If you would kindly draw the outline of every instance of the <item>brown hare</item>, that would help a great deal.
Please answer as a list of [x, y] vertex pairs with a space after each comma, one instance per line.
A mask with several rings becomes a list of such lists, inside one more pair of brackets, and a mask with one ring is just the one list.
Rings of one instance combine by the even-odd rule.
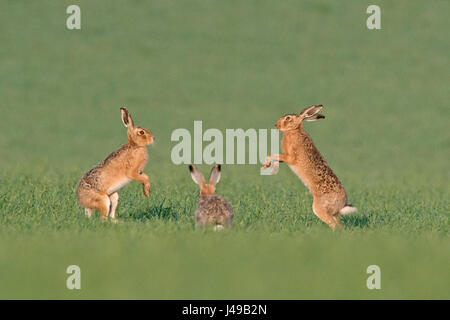
[[148, 197], [150, 190], [150, 182], [149, 178], [143, 171], [148, 159], [148, 155], [146, 146], [153, 143], [155, 138], [150, 131], [141, 127], [135, 127], [131, 116], [126, 108], [122, 107], [121, 112], [122, 121], [127, 128], [128, 142], [112, 153], [104, 160], [94, 167], [83, 176], [80, 181], [77, 188], [77, 194], [79, 203], [85, 208], [86, 215], [90, 217], [93, 209], [99, 211], [102, 219], [106, 219], [110, 215], [111, 220], [115, 221], [115, 211], [117, 207], [119, 197], [117, 191], [132, 180], [136, 180], [142, 183], [144, 195]]
[[220, 196], [215, 194], [216, 184], [219, 182], [221, 173], [221, 165], [217, 164], [213, 168], [210, 175], [209, 183], [207, 185], [203, 174], [194, 166], [190, 164], [189, 168], [191, 176], [195, 183], [200, 186], [200, 192], [196, 214], [196, 227], [202, 227], [208, 225], [214, 225], [213, 229], [218, 230], [231, 227], [233, 218], [234, 216], [232, 207], [227, 200]]
[[321, 105], [314, 105], [304, 109], [298, 114], [287, 114], [280, 118], [276, 123], [276, 127], [283, 132], [282, 147], [282, 154], [277, 154], [269, 155], [264, 163], [263, 168], [270, 167], [273, 160], [275, 167], [280, 162], [286, 162], [295, 174], [302, 180], [313, 196], [313, 212], [333, 229], [337, 226], [341, 228], [342, 226], [339, 221], [339, 215], [355, 212], [358, 209], [347, 203], [347, 196], [344, 187], [315, 146], [309, 134], [303, 130], [302, 126], [303, 120], [308, 121], [313, 121], [325, 118], [324, 116], [317, 113], [324, 107]]

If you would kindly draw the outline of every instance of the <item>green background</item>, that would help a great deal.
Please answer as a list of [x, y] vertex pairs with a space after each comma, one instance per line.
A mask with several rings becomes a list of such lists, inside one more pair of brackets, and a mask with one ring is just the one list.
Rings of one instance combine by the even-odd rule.
[[[324, 1], [33, 1], [1, 0], [0, 11], [0, 298], [71, 299], [75, 298], [120, 299], [373, 299], [450, 299], [449, 182], [449, 104], [450, 1]], [[195, 230], [193, 220], [199, 188], [192, 182], [186, 165], [174, 165], [170, 158], [172, 131], [178, 128], [193, 130], [193, 120], [203, 120], [203, 128], [271, 128], [280, 116], [319, 103], [324, 105], [325, 120], [305, 125], [319, 149], [346, 187], [350, 202], [359, 208], [358, 213], [342, 218], [345, 230], [332, 233], [311, 211], [312, 198], [302, 183], [283, 163], [276, 176], [260, 176], [259, 165], [224, 165], [217, 192], [230, 200], [235, 212], [234, 228], [219, 233]], [[82, 174], [127, 140], [118, 109], [126, 104], [136, 123], [151, 130], [158, 140], [149, 148], [150, 160], [146, 170], [152, 182], [151, 197], [146, 199], [135, 181], [120, 191], [117, 225], [86, 218], [76, 201], [75, 187]], [[81, 266], [82, 290], [66, 290], [66, 267], [73, 264]], [[382, 30], [366, 29], [366, 8], [370, 3], [381, 6]], [[81, 6], [81, 30], [66, 30], [66, 7], [72, 3]], [[366, 267], [373, 264], [381, 266], [381, 290], [366, 289]], [[199, 169], [207, 174], [211, 167], [202, 164]]]

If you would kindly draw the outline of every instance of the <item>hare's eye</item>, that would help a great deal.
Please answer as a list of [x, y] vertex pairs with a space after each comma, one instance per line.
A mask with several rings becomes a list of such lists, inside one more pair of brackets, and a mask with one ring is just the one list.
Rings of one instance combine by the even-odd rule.
[[138, 133], [141, 135], [144, 135], [145, 132], [142, 130]]
[[290, 121], [291, 119], [290, 115], [289, 117], [288, 115], [285, 119], [286, 121]]

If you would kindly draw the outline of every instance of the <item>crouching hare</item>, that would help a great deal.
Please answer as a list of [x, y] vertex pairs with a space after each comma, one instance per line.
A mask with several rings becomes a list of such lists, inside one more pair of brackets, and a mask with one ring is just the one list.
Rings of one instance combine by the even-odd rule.
[[144, 195], [148, 197], [150, 190], [150, 182], [149, 178], [143, 171], [148, 159], [148, 155], [146, 146], [153, 143], [155, 138], [151, 132], [141, 127], [135, 127], [131, 116], [126, 108], [122, 107], [121, 112], [122, 121], [127, 128], [128, 142], [112, 153], [104, 160], [94, 167], [83, 176], [80, 181], [77, 188], [77, 195], [80, 205], [84, 207], [86, 215], [90, 217], [93, 209], [99, 211], [102, 219], [106, 219], [109, 215], [112, 220], [115, 221], [115, 211], [117, 207], [119, 197], [117, 191], [132, 180], [136, 180], [142, 183]]
[[196, 227], [202, 227], [208, 225], [214, 225], [213, 229], [216, 231], [225, 228], [231, 228], [232, 222], [234, 216], [232, 207], [225, 198], [215, 194], [216, 184], [219, 182], [221, 173], [221, 165], [215, 165], [212, 170], [210, 176], [209, 182], [207, 185], [203, 174], [194, 166], [190, 164], [189, 168], [191, 176], [195, 183], [200, 186], [200, 192], [196, 214]]
[[295, 174], [302, 180], [313, 196], [313, 204], [312, 209], [316, 216], [329, 225], [333, 230], [337, 225], [340, 229], [342, 226], [339, 221], [339, 215], [355, 212], [358, 209], [347, 203], [347, 196], [344, 187], [315, 146], [309, 134], [303, 130], [302, 125], [303, 121], [313, 121], [325, 118], [324, 116], [317, 113], [324, 107], [321, 105], [314, 105], [304, 109], [298, 114], [287, 114], [280, 118], [276, 123], [276, 127], [283, 132], [282, 147], [282, 154], [269, 155], [264, 163], [263, 168], [270, 167], [273, 160], [276, 167], [279, 162], [286, 162]]

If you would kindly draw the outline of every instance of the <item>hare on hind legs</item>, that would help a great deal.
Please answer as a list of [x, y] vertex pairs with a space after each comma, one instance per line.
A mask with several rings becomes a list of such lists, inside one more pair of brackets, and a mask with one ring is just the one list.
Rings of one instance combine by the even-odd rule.
[[344, 187], [313, 143], [312, 139], [309, 135], [302, 127], [303, 121], [314, 121], [325, 118], [323, 115], [318, 113], [323, 107], [322, 105], [314, 105], [304, 109], [298, 114], [287, 114], [280, 118], [276, 123], [277, 129], [283, 131], [282, 148], [282, 154], [269, 155], [266, 160], [263, 166], [265, 168], [270, 167], [272, 163], [286, 162], [293, 172], [298, 176], [313, 195], [313, 204], [312, 208], [315, 215], [330, 226], [331, 228], [342, 227], [339, 221], [339, 215], [355, 212], [358, 209], [347, 203], [347, 196]]
[[153, 143], [155, 138], [150, 131], [141, 127], [134, 126], [133, 120], [127, 109], [122, 106], [121, 111], [122, 121], [127, 128], [128, 142], [112, 153], [105, 159], [85, 174], [81, 179], [77, 188], [77, 195], [79, 203], [85, 208], [86, 215], [90, 217], [93, 209], [99, 211], [102, 219], [106, 219], [109, 215], [113, 221], [116, 221], [115, 212], [117, 207], [119, 196], [117, 191], [132, 180], [136, 180], [142, 183], [144, 195], [148, 197], [150, 190], [150, 182], [149, 178], [143, 171], [148, 160], [148, 155], [146, 146]]

